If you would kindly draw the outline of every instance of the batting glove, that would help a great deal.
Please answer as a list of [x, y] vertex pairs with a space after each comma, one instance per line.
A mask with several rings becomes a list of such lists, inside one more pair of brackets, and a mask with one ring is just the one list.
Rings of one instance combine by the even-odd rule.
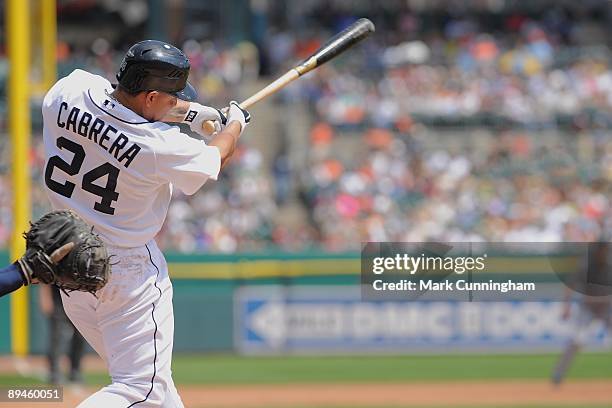
[[234, 121], [238, 121], [241, 125], [241, 135], [244, 130], [246, 126], [250, 121], [250, 113], [246, 110], [240, 107], [236, 101], [230, 101], [227, 119], [228, 124]]
[[206, 121], [213, 121], [215, 129], [213, 133], [219, 132], [227, 123], [227, 118], [222, 112], [222, 111], [213, 107], [205, 106], [195, 102], [191, 102], [189, 106], [189, 110], [182, 122], [184, 123], [188, 123], [192, 131], [204, 137], [211, 136], [203, 128], [203, 123]]

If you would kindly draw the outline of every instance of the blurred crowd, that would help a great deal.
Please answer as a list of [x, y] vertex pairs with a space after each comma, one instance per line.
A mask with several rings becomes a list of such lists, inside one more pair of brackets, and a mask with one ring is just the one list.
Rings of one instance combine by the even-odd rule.
[[549, 127], [567, 123], [573, 126], [584, 126], [586, 121], [597, 126], [609, 126], [612, 109], [612, 69], [610, 65], [609, 34], [604, 24], [589, 20], [571, 20], [560, 11], [553, 8], [535, 20], [520, 14], [510, 14], [496, 22], [500, 26], [494, 29], [475, 17], [461, 16], [450, 18], [436, 30], [421, 32], [424, 18], [408, 12], [399, 15], [396, 30], [365, 43], [358, 58], [317, 71], [316, 86], [306, 86], [303, 95], [315, 103], [319, 116], [331, 124], [342, 126], [362, 125], [402, 129], [411, 119], [447, 121], [460, 125], [471, 119], [486, 123], [509, 123], [528, 126]]
[[[350, 152], [345, 160], [339, 160], [335, 139], [316, 136], [310, 158], [311, 171], [305, 173], [305, 199], [320, 233], [320, 240], [326, 248], [338, 250], [347, 248], [359, 249], [360, 242], [383, 242], [396, 241], [421, 242], [432, 240], [463, 242], [491, 241], [496, 242], [543, 242], [612, 240], [612, 139], [609, 133], [585, 136], [585, 146], [578, 152], [576, 140], [567, 135], [560, 135], [552, 143], [543, 144], [538, 139], [539, 133], [530, 134], [510, 132], [489, 135], [490, 141], [472, 140], [465, 134], [460, 150], [428, 146], [426, 142], [407, 135], [398, 135], [386, 130], [369, 130], [360, 141], [366, 148]], [[333, 132], [328, 128], [316, 132]]]
[[337, 125], [360, 125], [386, 127], [401, 129], [414, 117], [432, 121], [452, 121], [459, 126], [471, 119], [487, 120], [499, 123], [511, 122], [527, 126], [552, 127], [565, 122], [579, 126], [586, 121], [609, 127], [612, 110], [612, 70], [607, 60], [586, 59], [577, 61], [564, 67], [526, 75], [487, 66], [465, 70], [456, 65], [412, 65], [388, 69], [380, 81], [370, 82], [359, 77], [359, 73], [330, 69], [326, 71], [325, 88], [315, 97], [318, 114], [330, 123]]
[[[433, 29], [425, 29], [424, 16], [404, 9], [376, 36], [345, 57], [320, 69], [278, 95], [278, 107], [304, 103], [310, 116], [310, 146], [300, 167], [282, 151], [272, 160], [264, 160], [266, 146], [243, 144], [219, 183], [210, 183], [192, 197], [176, 192], [166, 222], [157, 239], [162, 248], [184, 252], [238, 252], [278, 248], [286, 250], [358, 250], [364, 241], [421, 241], [431, 239], [458, 241], [586, 241], [612, 237], [612, 127], [612, 72], [604, 28], [596, 17], [577, 20], [553, 7], [538, 19], [516, 14], [506, 15], [493, 30], [482, 16], [459, 15], [446, 18]], [[291, 29], [274, 31], [259, 44], [187, 40], [182, 46], [192, 62], [191, 81], [199, 90], [202, 102], [217, 105], [228, 102], [244, 84], [251, 84], [263, 75], [276, 75], [320, 46], [330, 31], [317, 30], [311, 35]], [[98, 38], [87, 49], [61, 44], [58, 51], [60, 77], [79, 67], [112, 79], [126, 47]], [[0, 138], [0, 247], [7, 246], [11, 222], [10, 152], [6, 138]], [[31, 157], [33, 177], [32, 200], [35, 218], [49, 209], [41, 181], [44, 162], [39, 130], [35, 128]], [[450, 123], [464, 133], [472, 127], [485, 137], [478, 139], [465, 136], [461, 143], [445, 144], [439, 136], [453, 131], [438, 125]], [[334, 32], [352, 21], [351, 16], [321, 14], [321, 23]], [[301, 208], [287, 220], [286, 208]], [[544, 143], [543, 132], [558, 132]], [[0, 72], [6, 72], [6, 60], [0, 62]], [[0, 120], [1, 132], [6, 133], [4, 120]]]
[[[310, 161], [301, 176], [304, 200], [323, 246], [335, 250], [360, 249], [360, 242], [445, 240], [456, 241], [573, 241], [612, 240], [612, 132], [612, 78], [607, 29], [594, 18], [577, 18], [553, 6], [536, 19], [516, 13], [492, 20], [467, 14], [447, 18], [438, 31], [419, 32], [426, 18], [406, 11], [398, 14], [396, 30], [378, 39], [365, 43], [360, 56], [318, 70], [316, 75], [285, 95], [286, 100], [308, 99], [319, 122], [312, 127]], [[425, 132], [422, 123], [435, 129], [437, 125], [453, 125], [462, 136], [460, 149], [426, 140], [437, 132]], [[488, 138], [475, 140], [465, 135], [465, 128], [478, 131], [487, 126]], [[552, 143], [543, 144], [540, 139], [551, 129], [556, 132]], [[353, 134], [353, 143], [343, 140], [342, 134]]]

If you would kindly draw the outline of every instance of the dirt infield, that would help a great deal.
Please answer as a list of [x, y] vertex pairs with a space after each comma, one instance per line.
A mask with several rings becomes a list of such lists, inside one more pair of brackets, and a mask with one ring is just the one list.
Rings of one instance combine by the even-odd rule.
[[[591, 380], [587, 381], [573, 381], [557, 389], [544, 381], [463, 382], [376, 384], [338, 384], [334, 385], [320, 384], [264, 385], [218, 386], [198, 386], [178, 387], [186, 407], [195, 408], [214, 407], [218, 408], [307, 407], [312, 406], [337, 407], [363, 407], [382, 406], [421, 407], [492, 406], [517, 405], [582, 406], [593, 404], [612, 404], [612, 381]], [[64, 404], [45, 403], [44, 408], [58, 408], [73, 407], [95, 390], [91, 389], [77, 389], [66, 387]], [[23, 407], [23, 403], [13, 404], [0, 403], [0, 407]]]
[[612, 381], [575, 382], [554, 390], [548, 383], [519, 381], [486, 383], [480, 382], [458, 383], [431, 383], [417, 384], [413, 383], [395, 384], [353, 384], [337, 385], [311, 384], [305, 385], [220, 387], [200, 389], [181, 388], [181, 394], [188, 407], [258, 407], [321, 406], [405, 406], [441, 406], [514, 405], [521, 404], [583, 405], [595, 403], [612, 403]]

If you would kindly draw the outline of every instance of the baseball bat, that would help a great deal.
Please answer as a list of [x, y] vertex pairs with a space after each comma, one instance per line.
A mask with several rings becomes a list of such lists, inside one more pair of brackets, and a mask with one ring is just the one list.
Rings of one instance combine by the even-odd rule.
[[[301, 76], [311, 71], [340, 54], [365, 38], [375, 31], [375, 25], [368, 19], [362, 18], [334, 36], [309, 57], [299, 64], [289, 70], [280, 77], [247, 99], [240, 103], [241, 108], [246, 109], [265, 98], [275, 93]], [[214, 133], [214, 125], [212, 121], [207, 121], [203, 123], [203, 129], [209, 134]]]

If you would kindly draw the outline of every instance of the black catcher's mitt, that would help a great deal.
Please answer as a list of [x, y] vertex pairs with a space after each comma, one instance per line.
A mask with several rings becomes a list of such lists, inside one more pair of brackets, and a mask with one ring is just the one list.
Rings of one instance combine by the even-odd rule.
[[31, 225], [30, 230], [23, 235], [26, 240], [26, 253], [18, 262], [28, 284], [39, 282], [50, 284], [54, 284], [64, 291], [83, 291], [94, 293], [106, 284], [110, 275], [110, 268], [109, 259], [106, 248], [98, 235], [94, 234], [91, 227], [81, 218], [71, 210], [58, 210], [47, 214]]

